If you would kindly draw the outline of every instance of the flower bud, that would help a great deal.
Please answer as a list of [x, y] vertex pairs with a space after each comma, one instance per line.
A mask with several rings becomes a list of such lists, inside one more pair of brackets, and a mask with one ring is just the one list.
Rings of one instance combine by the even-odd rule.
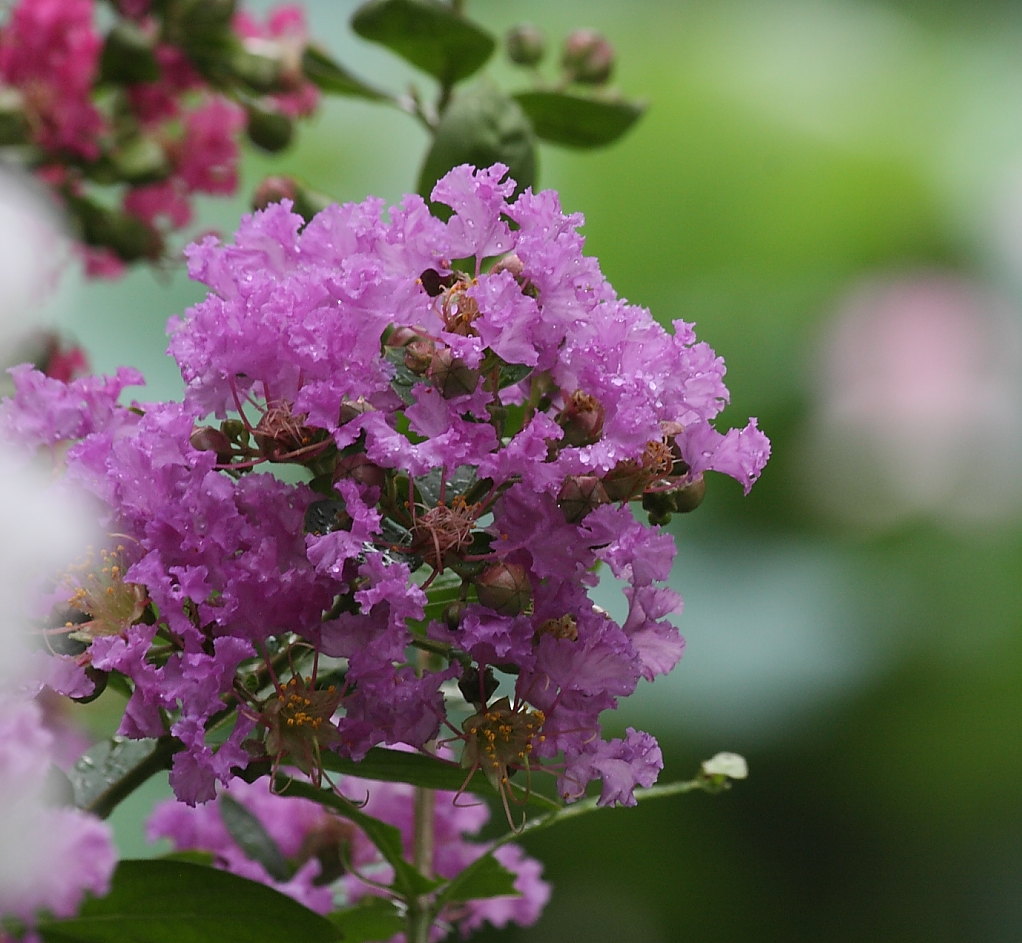
[[532, 587], [525, 567], [519, 564], [500, 562], [487, 567], [477, 578], [475, 582], [479, 603], [502, 615], [515, 616], [527, 611], [532, 606]]
[[572, 32], [565, 40], [562, 53], [562, 68], [570, 80], [582, 84], [601, 85], [607, 82], [613, 70], [615, 54], [613, 47], [601, 33], [592, 29], [580, 29]]
[[539, 28], [531, 24], [525, 23], [511, 28], [505, 35], [505, 47], [508, 58], [515, 64], [525, 66], [536, 66], [541, 60], [545, 52], [545, 36]]
[[578, 523], [591, 511], [602, 504], [610, 503], [610, 499], [606, 490], [599, 478], [593, 475], [567, 476], [562, 484], [557, 497], [557, 502], [568, 523]]
[[382, 340], [384, 347], [397, 348], [405, 347], [414, 341], [424, 339], [421, 334], [416, 329], [409, 326], [392, 326], [385, 331]]
[[642, 463], [633, 459], [625, 459], [620, 461], [604, 475], [602, 482], [611, 501], [627, 501], [642, 494], [651, 480], [649, 472], [643, 467]]
[[342, 458], [337, 464], [334, 475], [334, 481], [345, 479], [352, 480], [364, 486], [377, 487], [382, 487], [385, 481], [385, 473], [383, 469], [374, 463], [363, 453], [358, 453]]
[[482, 673], [474, 665], [465, 668], [461, 677], [458, 682], [458, 687], [466, 701], [482, 710], [490, 698], [496, 691], [500, 683], [496, 680], [490, 667], [486, 667]]
[[224, 419], [220, 425], [220, 430], [226, 437], [230, 443], [236, 443], [243, 447], [247, 447], [250, 439], [249, 429], [241, 419]]
[[338, 424], [343, 425], [359, 416], [371, 411], [374, 411], [374, 407], [363, 397], [359, 397], [354, 400], [347, 400], [342, 403], [339, 412]]
[[433, 384], [441, 393], [444, 398], [449, 399], [474, 392], [479, 380], [479, 371], [469, 367], [448, 348], [444, 348], [435, 351], [429, 366], [429, 377]]
[[279, 202], [283, 199], [296, 200], [298, 189], [298, 183], [292, 178], [278, 175], [274, 175], [265, 178], [259, 183], [252, 195], [251, 206], [253, 210], [262, 210], [271, 204]]
[[435, 351], [435, 344], [427, 338], [415, 338], [404, 345], [404, 365], [412, 373], [419, 376], [425, 375], [429, 370], [432, 363]]
[[100, 77], [102, 81], [114, 84], [131, 84], [156, 81], [160, 78], [161, 70], [155, 55], [156, 36], [130, 20], [119, 20], [110, 30], [104, 42], [100, 58]]
[[191, 446], [199, 451], [211, 451], [216, 452], [219, 461], [223, 462], [229, 460], [232, 452], [231, 442], [221, 430], [207, 426], [195, 428], [190, 438]]
[[671, 493], [659, 491], [645, 492], [642, 496], [642, 507], [647, 512], [649, 523], [653, 525], [664, 525], [670, 522], [674, 506]]
[[459, 600], [446, 606], [443, 611], [443, 620], [448, 629], [452, 631], [459, 629], [465, 610], [465, 604]]
[[580, 390], [576, 390], [568, 398], [566, 404], [557, 418], [558, 423], [565, 432], [561, 441], [562, 445], [575, 446], [583, 446], [592, 444], [598, 441], [602, 433], [605, 415], [605, 411], [601, 403], [594, 397]]
[[251, 142], [266, 151], [273, 153], [283, 150], [290, 144], [293, 137], [294, 127], [292, 119], [264, 99], [261, 103], [249, 103], [246, 107], [246, 133]]
[[497, 274], [503, 271], [510, 271], [513, 276], [517, 278], [524, 272], [524, 263], [517, 254], [512, 252], [503, 256], [494, 263], [490, 270], [490, 274]]
[[702, 502], [705, 496], [706, 488], [705, 480], [702, 476], [687, 485], [669, 493], [672, 500], [673, 510], [679, 513], [687, 513], [696, 509]]

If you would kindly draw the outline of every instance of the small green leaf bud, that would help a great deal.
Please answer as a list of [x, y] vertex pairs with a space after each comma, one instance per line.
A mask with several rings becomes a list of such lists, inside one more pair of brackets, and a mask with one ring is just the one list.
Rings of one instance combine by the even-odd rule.
[[543, 32], [537, 27], [531, 24], [525, 23], [511, 28], [505, 35], [505, 47], [508, 58], [515, 64], [525, 66], [535, 66], [541, 61], [545, 53], [546, 42]]
[[246, 132], [249, 139], [257, 146], [271, 153], [283, 150], [291, 143], [294, 131], [294, 124], [291, 118], [264, 100], [260, 103], [249, 103], [246, 107]]

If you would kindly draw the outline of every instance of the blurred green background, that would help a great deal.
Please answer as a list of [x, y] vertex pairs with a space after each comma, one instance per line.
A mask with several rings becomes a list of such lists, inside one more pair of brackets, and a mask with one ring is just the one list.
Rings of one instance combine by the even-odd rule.
[[[585, 213], [587, 245], [619, 292], [664, 320], [689, 319], [727, 361], [733, 400], [725, 425], [756, 415], [775, 443], [773, 460], [748, 499], [730, 479], [715, 478], [698, 513], [672, 523], [679, 547], [674, 584], [685, 597], [686, 655], [673, 675], [639, 691], [612, 722], [652, 730], [665, 747], [665, 780], [687, 778], [712, 754], [725, 748], [747, 756], [751, 778], [721, 797], [694, 795], [595, 816], [528, 838], [556, 892], [539, 926], [478, 936], [480, 940], [585, 941], [1019, 941], [1022, 934], [1022, 262], [1022, 7], [1006, 2], [719, 0], [542, 3], [472, 0], [467, 11], [495, 33], [524, 20], [543, 26], [553, 46], [573, 26], [600, 28], [618, 47], [617, 87], [651, 105], [635, 131], [607, 150], [587, 153], [542, 149], [539, 184], [560, 190], [565, 209]], [[407, 116], [350, 100], [334, 99], [283, 158], [248, 161], [248, 189], [267, 172], [291, 172], [342, 201], [377, 194], [392, 201], [414, 186], [426, 138]], [[181, 384], [163, 351], [165, 319], [201, 297], [179, 269], [68, 291], [60, 298], [63, 322], [86, 346], [98, 371], [129, 362], [144, 367], [153, 397], [175, 395]], [[353, 38], [345, 26], [354, 2], [307, 0], [314, 35], [341, 60], [394, 90], [416, 78], [392, 57]], [[230, 233], [246, 202], [208, 202], [203, 217]], [[126, 853], [143, 853], [134, 805], [118, 818]], [[490, 73], [518, 88], [526, 77], [496, 62]]]

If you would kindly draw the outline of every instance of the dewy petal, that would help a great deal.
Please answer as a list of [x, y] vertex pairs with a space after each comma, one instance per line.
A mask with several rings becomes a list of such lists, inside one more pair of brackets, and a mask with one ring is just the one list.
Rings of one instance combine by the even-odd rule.
[[510, 251], [512, 243], [509, 227], [501, 217], [506, 207], [506, 200], [514, 191], [516, 182], [507, 176], [508, 166], [497, 163], [486, 169], [477, 169], [467, 164], [456, 166], [438, 181], [431, 194], [431, 200], [448, 205], [454, 212], [446, 227], [451, 258], [458, 258], [474, 256], [479, 259]]
[[732, 429], [722, 435], [705, 422], [700, 422], [686, 428], [683, 434], [678, 437], [683, 455], [693, 477], [709, 470], [721, 472], [734, 478], [741, 483], [746, 494], [758, 478], [770, 455], [770, 441], [758, 428], [756, 419], [752, 418], [744, 429]]

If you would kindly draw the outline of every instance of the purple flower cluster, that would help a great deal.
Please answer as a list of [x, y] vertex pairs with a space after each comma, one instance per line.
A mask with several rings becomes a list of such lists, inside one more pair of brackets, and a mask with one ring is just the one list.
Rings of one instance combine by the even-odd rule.
[[[263, 784], [234, 780], [215, 802], [192, 808], [171, 800], [156, 806], [146, 829], [151, 839], [169, 839], [176, 851], [194, 850], [212, 853], [216, 866], [274, 887], [321, 914], [357, 903], [368, 895], [378, 895], [395, 876], [376, 847], [357, 826], [338, 818], [313, 801], [269, 793]], [[443, 939], [452, 926], [466, 936], [485, 922], [500, 928], [509, 923], [534, 924], [550, 896], [550, 887], [541, 877], [542, 865], [513, 844], [502, 845], [493, 854], [514, 876], [517, 896], [501, 896], [450, 904], [440, 912], [432, 930], [434, 939]], [[484, 826], [490, 813], [484, 804], [455, 804], [450, 793], [440, 792], [433, 811], [433, 856], [427, 868], [434, 877], [453, 879], [487, 850], [485, 845], [468, 839]], [[339, 781], [337, 789], [370, 816], [399, 828], [407, 858], [411, 861], [414, 838], [413, 788], [404, 784], [369, 782], [346, 776]], [[223, 802], [236, 803], [256, 818], [277, 853], [257, 861], [234, 839]]]
[[[437, 183], [431, 199], [453, 211], [444, 222], [416, 195], [386, 213], [380, 199], [326, 208], [306, 225], [284, 202], [246, 217], [230, 245], [209, 236], [187, 250], [190, 274], [211, 288], [210, 296], [170, 323], [170, 349], [187, 384], [183, 402], [116, 408], [110, 398], [134, 377], [62, 384], [19, 370], [5, 425], [41, 444], [69, 438], [69, 477], [101, 500], [119, 558], [110, 592], [123, 597], [123, 625], [95, 615], [97, 593], [77, 593], [68, 635], [79, 648], [57, 655], [91, 678], [118, 671], [133, 690], [119, 732], [130, 737], [177, 737], [172, 782], [179, 799], [203, 803], [252, 763], [297, 765], [318, 782], [325, 750], [359, 760], [374, 746], [402, 743], [421, 750], [439, 738], [460, 743], [463, 767], [484, 772], [506, 798], [509, 773], [519, 768], [556, 770], [560, 794], [570, 801], [599, 780], [602, 804], [632, 804], [634, 787], [651, 785], [663, 764], [655, 738], [638, 730], [604, 740], [600, 718], [638, 685], [674, 668], [684, 644], [671, 619], [682, 600], [667, 586], [674, 542], [655, 522], [693, 506], [706, 471], [724, 472], [750, 488], [768, 457], [770, 444], [754, 423], [722, 434], [711, 424], [728, 400], [722, 360], [682, 321], [665, 331], [646, 311], [619, 299], [593, 260], [582, 255], [581, 216], [564, 214], [553, 192], [519, 194], [501, 164], [479, 171], [465, 164]], [[628, 614], [618, 623], [588, 598], [603, 567], [622, 583]], [[226, 737], [209, 735], [235, 709], [238, 717]]]

